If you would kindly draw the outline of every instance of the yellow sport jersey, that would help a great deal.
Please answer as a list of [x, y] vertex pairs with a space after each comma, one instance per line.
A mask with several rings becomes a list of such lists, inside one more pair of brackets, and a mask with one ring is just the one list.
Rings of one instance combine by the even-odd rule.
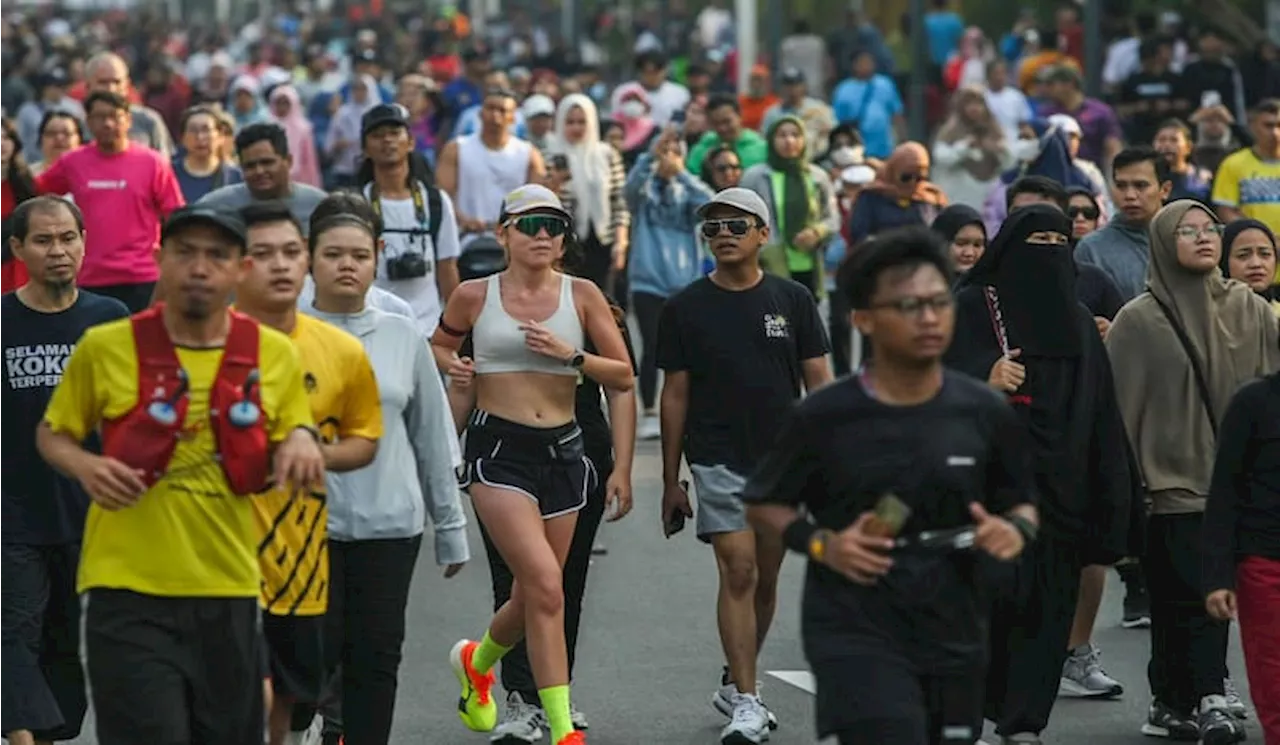
[[[258, 554], [261, 571], [261, 604], [271, 615], [322, 615], [327, 609], [329, 570], [327, 547], [327, 509], [324, 493], [292, 493], [277, 488], [253, 497], [259, 537]], [[299, 313], [291, 337], [300, 357], [307, 400], [324, 442], [332, 443], [344, 438], [359, 437], [376, 440], [383, 435], [379, 392], [370, 361], [357, 338], [327, 323]]]
[[[86, 522], [78, 580], [80, 593], [95, 588], [125, 589], [148, 595], [180, 597], [254, 597], [258, 592], [257, 534], [250, 497], [233, 496], [216, 456], [216, 443], [209, 424], [209, 392], [221, 362], [222, 349], [176, 348], [177, 356], [189, 379], [189, 406], [182, 433], [166, 474], [131, 507], [112, 512], [91, 504]], [[88, 329], [71, 356], [44, 416], [51, 429], [82, 440], [105, 419], [115, 419], [131, 411], [137, 403], [139, 370], [131, 320], [127, 318]], [[285, 335], [264, 327], [259, 340], [261, 399], [271, 442], [280, 442], [296, 428], [313, 426], [296, 349]]]
[[1213, 203], [1234, 208], [1246, 217], [1258, 220], [1269, 226], [1273, 232], [1280, 232], [1280, 161], [1266, 161], [1259, 159], [1251, 149], [1245, 148], [1227, 157], [1220, 166], [1214, 181], [1212, 199]]

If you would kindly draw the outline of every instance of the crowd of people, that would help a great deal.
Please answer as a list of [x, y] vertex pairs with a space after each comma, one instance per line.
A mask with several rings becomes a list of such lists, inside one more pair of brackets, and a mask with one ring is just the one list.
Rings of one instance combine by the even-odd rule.
[[[723, 669], [712, 694], [725, 745], [761, 744], [780, 723], [759, 695], [756, 662], [777, 608], [778, 574], [788, 549], [808, 557], [801, 632], [818, 687], [817, 732], [845, 744], [977, 743], [986, 718], [1003, 743], [1038, 744], [1058, 696], [1115, 699], [1126, 686], [1106, 674], [1092, 633], [1111, 566], [1126, 584], [1123, 625], [1151, 630], [1149, 736], [1222, 745], [1242, 741], [1246, 708], [1225, 665], [1229, 622], [1239, 621], [1253, 701], [1269, 745], [1280, 742], [1280, 527], [1280, 267], [1280, 77], [1273, 44], [1235, 62], [1216, 30], [1179, 34], [1178, 18], [1137, 15], [1107, 52], [1104, 100], [1084, 95], [1082, 32], [1072, 6], [1042, 31], [1027, 17], [995, 44], [938, 0], [924, 20], [930, 59], [912, 60], [908, 27], [885, 34], [855, 15], [825, 40], [800, 21], [773, 66], [754, 64], [739, 94], [732, 14], [718, 3], [668, 24], [638, 19], [632, 80], [606, 86], [601, 48], [567, 50], [524, 14], [475, 39], [461, 13], [371, 23], [288, 14], [229, 38], [103, 14], [77, 28], [54, 16], [6, 17], [3, 146], [5, 419], [3, 735], [19, 745], [76, 738], [91, 700], [101, 744], [386, 744], [391, 736], [408, 598], [425, 533], [446, 578], [470, 560], [462, 493], [469, 495], [491, 572], [494, 612], [483, 630], [440, 654], [458, 678], [461, 723], [499, 743], [585, 744], [588, 721], [569, 696], [588, 568], [599, 524], [630, 512], [636, 441], [655, 441], [661, 454], [663, 533], [693, 530], [714, 554]], [[930, 142], [909, 141], [901, 88], [912, 63], [928, 66]]]

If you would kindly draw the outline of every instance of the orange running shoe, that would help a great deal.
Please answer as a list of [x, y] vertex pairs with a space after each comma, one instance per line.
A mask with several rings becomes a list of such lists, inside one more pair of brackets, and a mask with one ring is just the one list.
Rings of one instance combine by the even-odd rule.
[[584, 733], [580, 731], [575, 731], [570, 733], [560, 740], [556, 745], [587, 745], [586, 737]]
[[461, 686], [461, 692], [457, 706], [460, 719], [470, 730], [478, 732], [490, 732], [495, 728], [497, 720], [497, 707], [491, 695], [491, 689], [495, 682], [495, 676], [491, 670], [482, 675], [472, 666], [472, 657], [479, 643], [464, 639], [456, 643], [450, 652], [450, 663]]

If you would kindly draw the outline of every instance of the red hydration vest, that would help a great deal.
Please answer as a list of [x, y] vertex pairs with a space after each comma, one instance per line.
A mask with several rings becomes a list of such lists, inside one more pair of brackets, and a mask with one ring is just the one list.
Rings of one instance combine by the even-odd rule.
[[[188, 379], [162, 321], [162, 303], [131, 317], [139, 368], [138, 402], [129, 413], [103, 424], [103, 453], [141, 471], [148, 488], [165, 476], [184, 426], [189, 405]], [[262, 491], [266, 487], [270, 464], [270, 446], [262, 409], [259, 367], [259, 325], [248, 316], [230, 311], [231, 323], [221, 362], [210, 393], [209, 418], [217, 449], [217, 458], [234, 495], [247, 495]]]

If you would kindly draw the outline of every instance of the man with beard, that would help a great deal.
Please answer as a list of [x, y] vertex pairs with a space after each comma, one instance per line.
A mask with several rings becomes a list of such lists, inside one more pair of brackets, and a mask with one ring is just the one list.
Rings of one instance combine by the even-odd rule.
[[75, 204], [57, 197], [36, 197], [18, 206], [8, 222], [12, 230], [9, 246], [31, 275], [26, 285], [0, 299], [5, 365], [2, 405], [4, 412], [0, 511], [3, 533], [0, 583], [3, 587], [3, 699], [0, 732], [15, 745], [77, 738], [87, 707], [80, 653], [80, 602], [74, 582], [89, 499], [81, 487], [53, 471], [37, 454], [34, 433], [75, 344], [88, 327], [128, 316], [127, 308], [117, 300], [77, 290], [75, 283], [85, 252], [83, 217]]
[[658, 364], [665, 374], [660, 406], [664, 489], [661, 515], [667, 538], [682, 529], [686, 517], [693, 517], [686, 485], [679, 480], [682, 455], [688, 461], [699, 499], [695, 534], [713, 547], [719, 574], [717, 609], [720, 636], [727, 664], [711, 705], [733, 720], [722, 730], [722, 742], [755, 744], [767, 740], [777, 721], [759, 699], [755, 665], [776, 608], [777, 580], [785, 549], [776, 535], [756, 533], [747, 522], [745, 507], [739, 494], [751, 469], [771, 444], [779, 422], [803, 392], [812, 392], [831, 381], [827, 336], [811, 293], [799, 283], [762, 272], [758, 254], [769, 237], [770, 215], [763, 199], [751, 190], [735, 187], [723, 190], [698, 210], [702, 232], [715, 259], [715, 270], [667, 300], [660, 319], [657, 346]]
[[[37, 432], [38, 452], [54, 469], [79, 482], [90, 497], [77, 589], [89, 597], [85, 623], [87, 668], [99, 742], [105, 745], [181, 741], [201, 745], [261, 745], [263, 718], [257, 625], [260, 572], [251, 498], [268, 484], [310, 489], [322, 483], [325, 471], [295, 349], [287, 337], [227, 308], [244, 266], [244, 225], [232, 216], [198, 208], [184, 208], [172, 214], [160, 238], [159, 273], [171, 299], [130, 318], [90, 328], [73, 351]], [[101, 426], [104, 454], [91, 453], [81, 443]]]
[[[237, 309], [261, 323], [289, 336], [299, 353], [308, 403], [319, 429], [326, 470], [333, 473], [353, 471], [373, 462], [382, 432], [381, 405], [372, 366], [358, 338], [298, 311], [297, 301], [310, 265], [308, 248], [301, 229], [284, 204], [253, 204], [242, 212], [246, 224], [247, 268], [236, 289]], [[311, 725], [311, 707], [319, 703], [326, 668], [322, 633], [329, 597], [329, 559], [327, 549], [327, 510], [324, 489], [308, 492], [273, 488], [252, 499], [259, 532], [258, 556], [262, 572], [262, 628], [269, 658], [269, 674], [274, 696], [269, 711], [269, 745], [302, 742], [299, 734]], [[292, 721], [296, 703], [312, 705], [298, 708], [298, 721]]]
[[979, 378], [1005, 394], [1029, 430], [1041, 528], [1037, 542], [1001, 580], [1011, 586], [996, 603], [991, 616], [991, 658], [988, 675], [986, 717], [996, 722], [1004, 743], [1039, 743], [1057, 695], [1084, 565], [1109, 565], [1130, 554], [1130, 511], [1136, 486], [1131, 470], [1123, 425], [1119, 418], [1109, 361], [1092, 317], [1076, 298], [1076, 268], [1069, 250], [1070, 220], [1056, 207], [1035, 204], [1014, 212], [957, 291], [956, 336], [947, 354], [947, 365]]
[[[853, 309], [852, 322], [872, 344], [871, 364], [799, 403], [743, 491], [753, 525], [810, 558], [802, 602], [804, 648], [817, 680], [818, 735], [838, 737], [839, 745], [957, 745], [973, 743], [981, 731], [981, 676], [986, 653], [986, 600], [981, 591], [981, 557], [954, 550], [970, 545], [999, 560], [1014, 560], [1037, 534], [1025, 429], [1009, 406], [978, 381], [944, 369], [941, 361], [956, 320], [945, 246], [922, 227], [886, 232], [865, 246], [842, 267], [841, 287]], [[898, 525], [888, 524], [893, 502], [900, 503]]]

